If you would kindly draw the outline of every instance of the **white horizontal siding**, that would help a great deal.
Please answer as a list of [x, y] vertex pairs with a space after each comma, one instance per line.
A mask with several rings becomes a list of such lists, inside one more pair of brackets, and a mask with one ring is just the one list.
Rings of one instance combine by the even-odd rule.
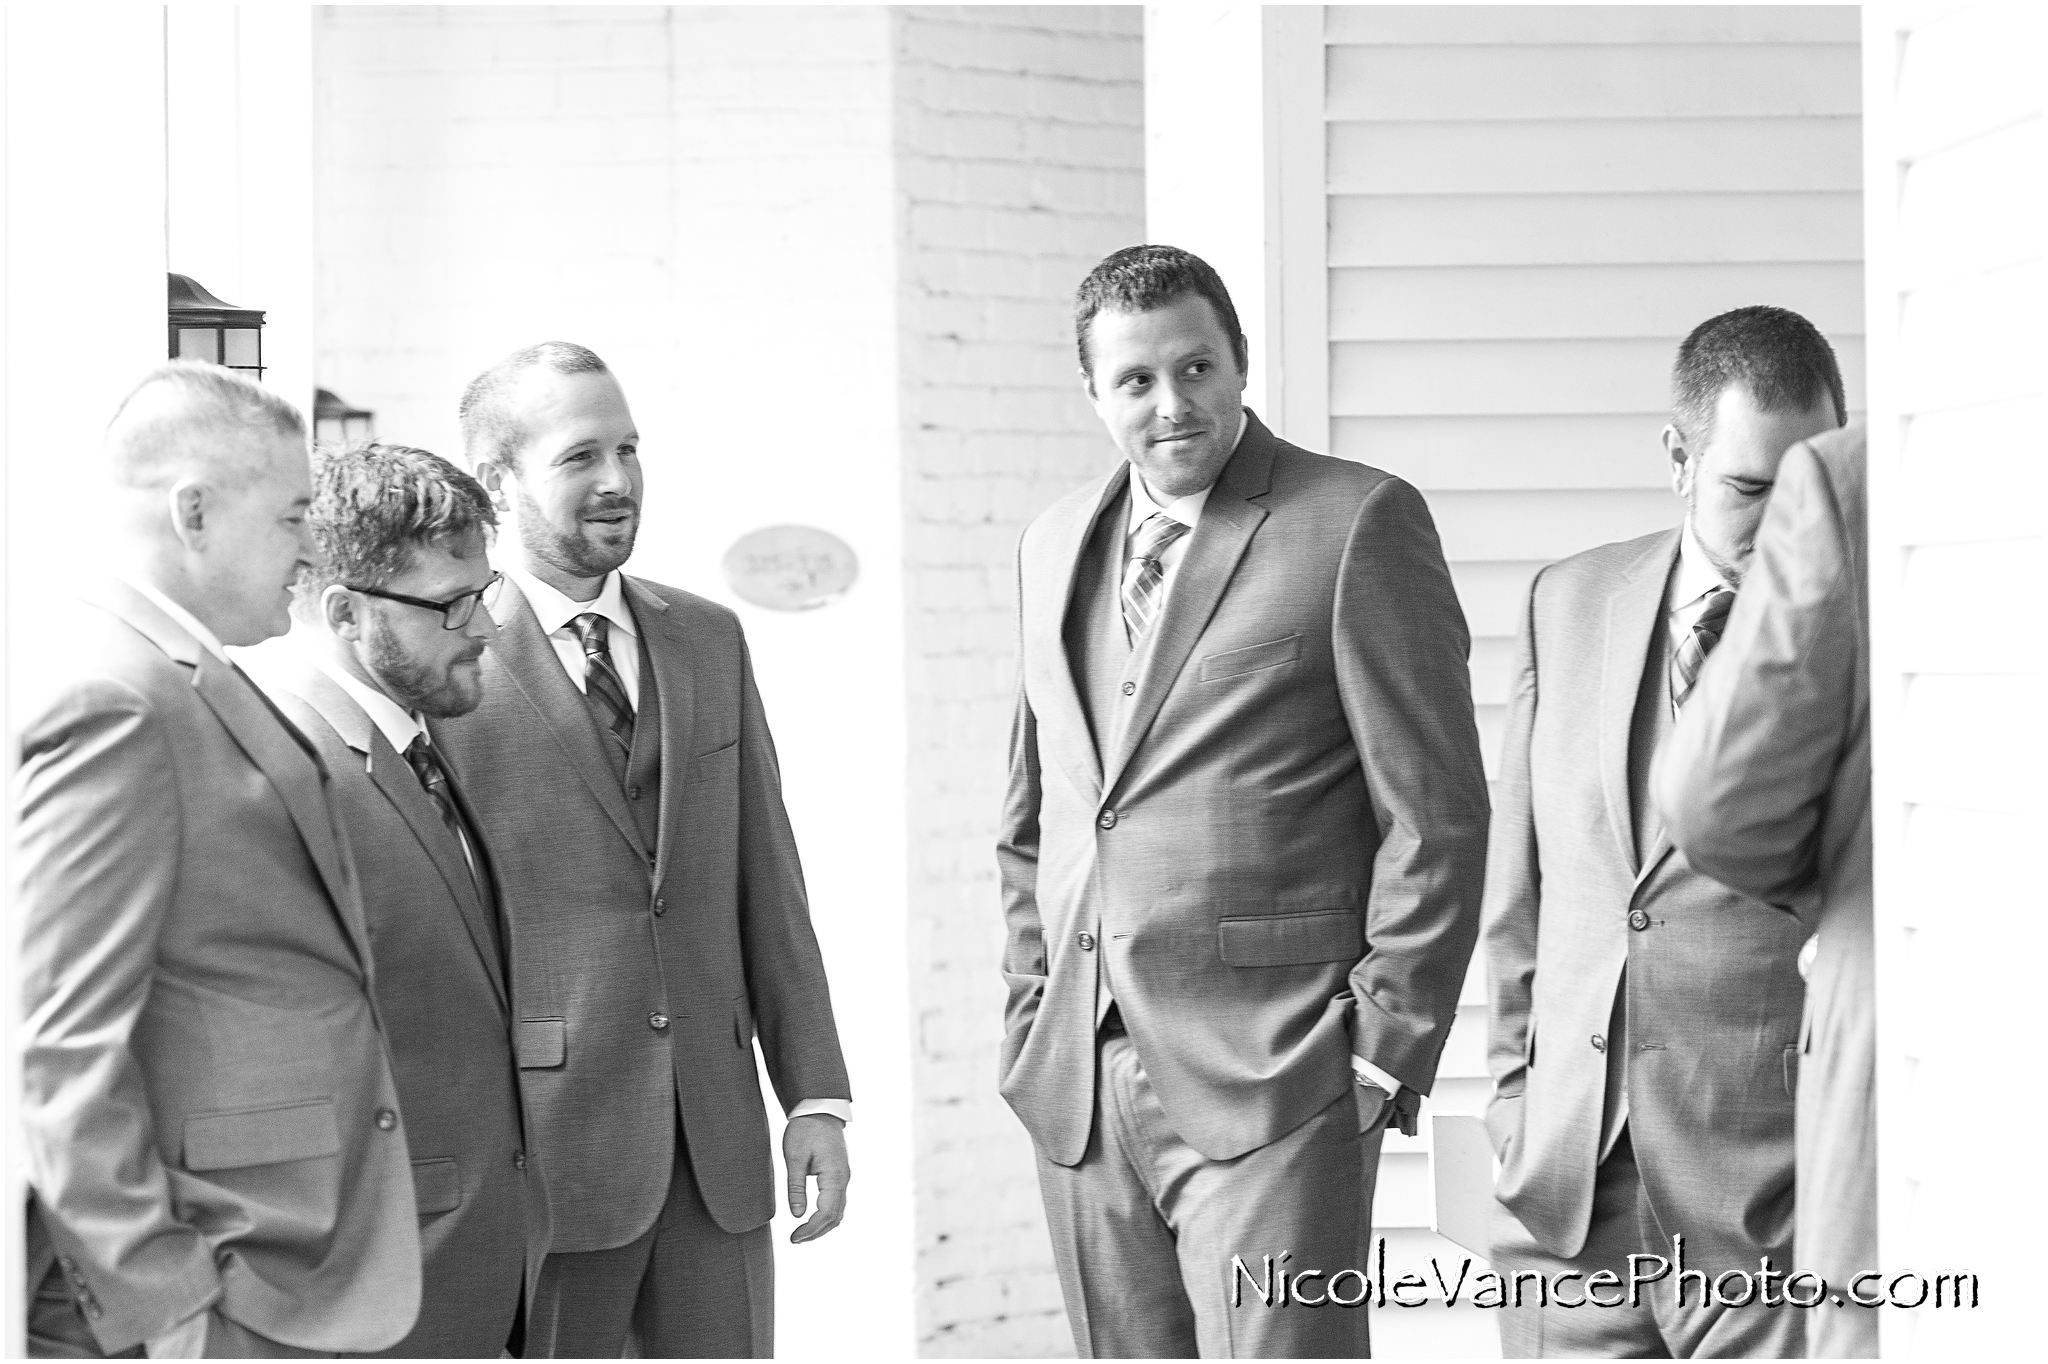
[[[1531, 579], [1546, 562], [1671, 526], [1683, 515], [1658, 438], [1667, 417], [1669, 369], [1679, 339], [1709, 315], [1765, 302], [1801, 311], [1838, 347], [1853, 408], [1862, 404], [1864, 367], [1859, 44], [1856, 11], [1846, 7], [1342, 7], [1325, 10], [1329, 413], [1332, 452], [1400, 473], [1427, 495], [1474, 639], [1471, 665], [1476, 714], [1490, 774], [1499, 760], [1515, 634]], [[1484, 973], [1476, 967], [1441, 1065], [1435, 1110], [1479, 1112], [1486, 1100]], [[1427, 1215], [1426, 1171], [1420, 1156], [1393, 1142], [1383, 1163], [1376, 1221], [1392, 1226]]]

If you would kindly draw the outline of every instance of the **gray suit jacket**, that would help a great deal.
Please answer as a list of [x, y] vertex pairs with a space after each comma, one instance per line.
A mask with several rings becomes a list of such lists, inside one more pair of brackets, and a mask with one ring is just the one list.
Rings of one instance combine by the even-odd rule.
[[477, 814], [499, 866], [506, 915], [513, 928], [517, 1055], [548, 1171], [556, 1251], [594, 1251], [626, 1244], [651, 1226], [663, 1203], [676, 1154], [678, 1105], [694, 1173], [714, 1220], [735, 1233], [767, 1223], [775, 1208], [771, 1146], [752, 1045], [758, 1033], [771, 1080], [786, 1109], [802, 1098], [850, 1097], [824, 971], [810, 922], [797, 851], [781, 798], [776, 757], [737, 618], [727, 609], [687, 593], [627, 576], [623, 588], [645, 644], [638, 725], [660, 725], [659, 835], [650, 850], [619, 779], [607, 765], [592, 718], [515, 583], [506, 580], [491, 607], [501, 632], [483, 656], [484, 702], [472, 715], [431, 724]]
[[1795, 962], [1805, 930], [1795, 917], [1694, 873], [1661, 835], [1638, 857], [1629, 774], [1631, 727], [1647, 666], [1664, 667], [1664, 594], [1678, 551], [1678, 530], [1593, 549], [1544, 569], [1534, 582], [1521, 635], [1491, 843], [1485, 932], [1492, 1000], [1489, 1053], [1496, 1090], [1486, 1120], [1503, 1163], [1497, 1193], [1541, 1246], [1560, 1257], [1578, 1254], [1588, 1230], [1609, 1072], [1609, 1019], [1626, 965], [1628, 1129], [1647, 1194], [1664, 1228], [1687, 1237], [1688, 1265], [1754, 1262], [1759, 1249], [1789, 1242], [1792, 1209], [1792, 1112], [1801, 985]]
[[[357, 856], [364, 909], [377, 971], [376, 988], [407, 1132], [420, 1220], [424, 1280], [418, 1320], [392, 1352], [401, 1356], [494, 1357], [506, 1344], [525, 1279], [536, 1274], [548, 1247], [549, 1217], [541, 1167], [527, 1152], [524, 1112], [511, 1047], [511, 1012], [493, 912], [479, 895], [460, 846], [411, 768], [359, 705], [304, 655], [297, 641], [283, 637], [240, 653], [239, 660], [318, 749], [331, 775], [333, 796]], [[492, 875], [488, 849], [479, 847], [485, 877]]]
[[[1739, 601], [1658, 766], [1658, 794], [1674, 840], [1694, 867], [1734, 888], [1795, 911], [1817, 924], [1816, 951], [1807, 982], [1799, 1106], [1798, 1262], [1839, 1282], [1878, 1263], [1876, 1236], [1871, 776], [1864, 430], [1857, 425], [1794, 446], [1783, 461]], [[1809, 1326], [1813, 1354], [1874, 1355], [1875, 1313], [1829, 1313]]]
[[419, 1304], [419, 1246], [407, 1142], [373, 997], [369, 941], [348, 846], [331, 812], [324, 771], [268, 708], [260, 694], [132, 588], [112, 583], [79, 609], [26, 706], [15, 779], [15, 867], [23, 916], [25, 1123], [31, 1187], [31, 1274], [39, 1247], [60, 1257], [101, 1347], [124, 1351], [190, 1315], [218, 1289], [226, 1316], [273, 1340], [315, 1351], [377, 1351], [404, 1336]]
[[1096, 1020], [1109, 987], [1172, 1128], [1205, 1156], [1226, 1160], [1283, 1136], [1348, 1090], [1354, 1051], [1420, 1093], [1430, 1090], [1477, 929], [1488, 803], [1470, 700], [1466, 628], [1425, 502], [1407, 483], [1370, 467], [1310, 454], [1277, 439], [1254, 417], [1208, 499], [1157, 620], [1119, 741], [1099, 757], [1062, 637], [1079, 561], [1096, 519], [1121, 502], [1128, 464], [1063, 498], [1028, 527], [1019, 546], [1021, 669], [999, 856], [1008, 931], [1003, 970], [1010, 989], [1001, 1089], [1049, 1160], [1078, 1163], [1092, 1123]]

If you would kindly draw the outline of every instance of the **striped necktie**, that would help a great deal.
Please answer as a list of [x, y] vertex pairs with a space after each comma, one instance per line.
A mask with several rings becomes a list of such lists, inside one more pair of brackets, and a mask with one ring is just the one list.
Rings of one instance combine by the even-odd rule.
[[609, 619], [596, 613], [584, 613], [575, 617], [571, 624], [582, 645], [586, 660], [586, 695], [597, 704], [605, 726], [627, 754], [632, 750], [634, 731], [634, 714], [621, 679], [614, 666], [608, 646]]
[[1733, 590], [1721, 586], [1710, 593], [1705, 607], [1672, 659], [1671, 700], [1674, 718], [1685, 702], [1696, 683], [1707, 656], [1719, 641], [1736, 596]]
[[1189, 526], [1161, 512], [1155, 512], [1142, 522], [1126, 568], [1122, 592], [1122, 611], [1130, 643], [1135, 646], [1144, 635], [1157, 612], [1163, 593], [1164, 568], [1159, 560], [1167, 548], [1188, 532]]

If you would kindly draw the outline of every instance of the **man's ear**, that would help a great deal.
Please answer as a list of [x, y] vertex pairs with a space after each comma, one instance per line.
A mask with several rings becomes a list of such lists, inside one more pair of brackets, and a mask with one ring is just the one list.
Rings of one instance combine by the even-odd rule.
[[476, 466], [475, 477], [486, 492], [494, 509], [501, 512], [506, 511], [507, 503], [504, 489], [505, 469], [494, 459], [479, 459]]
[[175, 533], [187, 551], [196, 552], [203, 547], [206, 529], [206, 520], [212, 498], [207, 489], [197, 481], [187, 478], [176, 483], [170, 493], [168, 510]]
[[1098, 402], [1096, 390], [1090, 372], [1084, 367], [1077, 367], [1077, 371], [1081, 377], [1084, 393], [1091, 404]]
[[328, 631], [340, 638], [350, 642], [359, 641], [364, 633], [358, 603], [353, 594], [339, 584], [331, 584], [323, 591], [318, 604], [318, 618]]
[[1666, 424], [1661, 434], [1661, 442], [1671, 465], [1670, 472], [1673, 491], [1682, 497], [1687, 495], [1693, 475], [1693, 462], [1682, 434], [1674, 424]]

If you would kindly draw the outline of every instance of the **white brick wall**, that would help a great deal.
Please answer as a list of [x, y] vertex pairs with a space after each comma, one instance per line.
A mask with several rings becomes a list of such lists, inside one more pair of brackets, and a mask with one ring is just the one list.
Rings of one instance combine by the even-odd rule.
[[1072, 1353], [1043, 1225], [1029, 1140], [993, 1087], [1004, 993], [998, 969], [1002, 937], [993, 855], [1014, 670], [1013, 547], [1023, 525], [1045, 505], [1117, 458], [1079, 390], [1069, 311], [1073, 288], [1101, 255], [1143, 239], [1141, 11], [1135, 7], [914, 8], [895, 11], [906, 640], [909, 661], [911, 970], [915, 1055], [919, 1351], [930, 1356], [1052, 1356]]

